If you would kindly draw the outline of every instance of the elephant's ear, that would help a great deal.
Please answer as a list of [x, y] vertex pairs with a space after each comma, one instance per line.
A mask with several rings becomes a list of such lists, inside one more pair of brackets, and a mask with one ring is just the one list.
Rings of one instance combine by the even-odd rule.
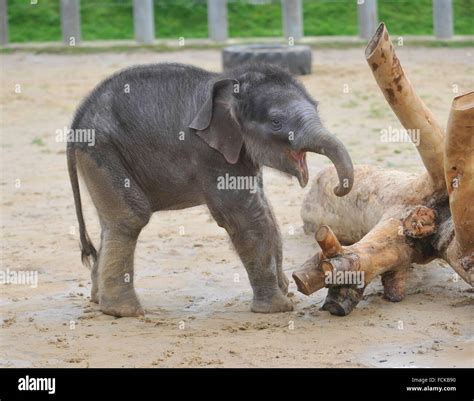
[[243, 142], [240, 125], [233, 115], [231, 108], [231, 102], [234, 89], [234, 85], [240, 85], [237, 80], [225, 78], [215, 82], [212, 87], [207, 98], [189, 126], [191, 129], [195, 130], [197, 135], [203, 139], [208, 145], [222, 154], [228, 163], [234, 164], [238, 161]]

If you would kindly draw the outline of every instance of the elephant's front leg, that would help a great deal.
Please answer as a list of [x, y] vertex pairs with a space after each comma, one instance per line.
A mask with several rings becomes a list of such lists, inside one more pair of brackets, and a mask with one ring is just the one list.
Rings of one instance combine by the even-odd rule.
[[207, 202], [209, 209], [219, 225], [227, 230], [235, 248], [247, 271], [254, 295], [251, 308], [252, 312], [269, 313], [292, 311], [293, 307], [291, 300], [284, 295], [281, 288], [279, 277], [281, 266], [281, 240], [279, 230], [268, 206], [261, 192], [252, 193], [243, 190], [231, 191], [224, 190], [212, 193]]
[[283, 259], [282, 244], [280, 231], [273, 212], [269, 203], [267, 199], [263, 196], [267, 209], [272, 220], [273, 225], [278, 232], [277, 239], [277, 256], [276, 260], [278, 283], [280, 288], [285, 295], [288, 293], [289, 281], [287, 277], [283, 271], [283, 264], [282, 266]]

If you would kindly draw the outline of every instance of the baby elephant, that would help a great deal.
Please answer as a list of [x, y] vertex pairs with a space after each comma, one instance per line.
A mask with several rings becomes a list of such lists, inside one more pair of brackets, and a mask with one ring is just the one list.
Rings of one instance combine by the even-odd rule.
[[[95, 135], [93, 144], [80, 141], [77, 134], [68, 144], [67, 157], [80, 233], [83, 263], [92, 263], [92, 301], [99, 303], [102, 312], [116, 316], [136, 316], [144, 314], [133, 285], [134, 252], [140, 231], [148, 223], [152, 213], [163, 210], [175, 210], [206, 204], [218, 225], [226, 229], [237, 252], [247, 271], [253, 291], [252, 311], [266, 313], [290, 311], [294, 307], [287, 296], [288, 280], [282, 270], [282, 244], [276, 220], [263, 191], [261, 168], [266, 165], [296, 177], [303, 188], [308, 182], [306, 151], [327, 155], [335, 165], [340, 181], [334, 192], [341, 197], [349, 192], [353, 183], [353, 168], [351, 160], [343, 144], [322, 126], [317, 111], [317, 104], [290, 74], [276, 67], [267, 65], [245, 65], [222, 74], [212, 73], [195, 67], [177, 64], [157, 64], [129, 68], [105, 80], [89, 95], [76, 112], [70, 132], [76, 133], [91, 129]], [[100, 249], [96, 251], [87, 234], [83, 218], [77, 170], [82, 176], [97, 210], [102, 230]]]

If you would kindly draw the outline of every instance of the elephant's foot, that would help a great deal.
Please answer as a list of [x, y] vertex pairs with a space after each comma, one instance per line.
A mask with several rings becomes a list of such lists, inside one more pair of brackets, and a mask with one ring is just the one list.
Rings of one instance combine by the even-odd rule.
[[333, 315], [342, 316], [346, 316], [352, 311], [362, 298], [363, 293], [364, 289], [355, 288], [351, 287], [330, 287], [324, 304], [320, 310], [329, 311]]
[[134, 317], [143, 316], [145, 313], [134, 291], [129, 291], [125, 293], [121, 292], [118, 296], [113, 296], [101, 295], [100, 300], [100, 309], [103, 313], [114, 316], [119, 317]]
[[255, 299], [252, 301], [251, 310], [252, 312], [261, 313], [270, 313], [287, 312], [293, 310], [293, 304], [289, 298], [288, 298], [279, 291], [274, 295], [268, 298], [260, 299]]

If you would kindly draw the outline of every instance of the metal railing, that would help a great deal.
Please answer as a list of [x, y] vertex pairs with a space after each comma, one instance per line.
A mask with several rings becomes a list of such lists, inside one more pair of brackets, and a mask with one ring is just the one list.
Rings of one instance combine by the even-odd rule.
[[[153, 0], [133, 0], [133, 19], [135, 40], [139, 43], [150, 44], [155, 41], [154, 8]], [[62, 37], [63, 43], [67, 45], [78, 45], [81, 40], [80, 0], [59, 0]], [[212, 41], [223, 42], [227, 40], [229, 36], [228, 29], [227, 0], [207, 0], [207, 10], [208, 36]], [[298, 40], [303, 37], [303, 11], [302, 0], [281, 0], [282, 14], [282, 25], [285, 38], [290, 41]], [[453, 9], [452, 0], [433, 0], [433, 16], [434, 36], [439, 39], [449, 39], [453, 37]], [[359, 36], [364, 39], [369, 39], [373, 34], [378, 24], [377, 0], [355, 0], [357, 5]], [[0, 0], [0, 45], [8, 45], [8, 19], [7, 0]], [[251, 0], [255, 2], [263, 0]]]

